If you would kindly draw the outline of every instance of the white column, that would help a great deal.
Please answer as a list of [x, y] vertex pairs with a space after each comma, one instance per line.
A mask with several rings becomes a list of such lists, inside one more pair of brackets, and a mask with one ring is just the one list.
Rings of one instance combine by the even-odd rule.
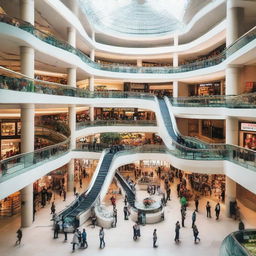
[[229, 144], [238, 145], [238, 138], [239, 132], [238, 121], [239, 120], [234, 117], [232, 117], [228, 116], [227, 118], [226, 116], [226, 143]]
[[68, 68], [67, 71], [67, 83], [69, 86], [76, 87], [76, 68]]
[[21, 153], [25, 153], [34, 151], [34, 124], [35, 108], [34, 104], [23, 104], [21, 107]]
[[34, 78], [34, 49], [29, 47], [23, 46], [21, 46], [20, 49], [20, 53], [21, 69], [21, 73], [28, 76], [32, 78]]
[[[76, 148], [76, 140], [75, 136], [76, 126], [76, 105], [70, 105], [68, 109], [68, 113], [70, 133], [70, 148], [71, 150]], [[67, 187], [68, 191], [73, 191], [74, 185], [74, 161], [72, 158], [68, 164], [68, 174]], [[76, 30], [72, 27], [68, 27], [67, 29], [67, 33], [68, 41], [70, 45], [76, 48]], [[76, 68], [69, 68], [67, 69], [68, 77], [68, 85], [74, 87], [76, 87]], [[76, 11], [75, 6], [76, 8], [76, 2], [77, 1], [74, 0], [70, 1], [70, 5], [71, 3], [70, 9], [74, 12]]]
[[179, 96], [178, 91], [178, 81], [173, 81], [173, 97], [178, 97]]
[[[89, 88], [92, 93], [94, 90], [94, 78], [93, 76], [89, 78]], [[90, 121], [93, 122], [94, 120], [94, 107], [90, 107], [89, 109], [89, 113]]]
[[90, 53], [90, 59], [93, 61], [95, 61], [95, 49], [92, 49]]
[[[179, 53], [175, 52], [173, 54], [173, 67], [178, 67], [179, 63], [178, 58], [178, 54]], [[179, 44], [179, 38], [177, 34], [175, 34], [174, 37], [174, 45], [176, 48]]]
[[33, 221], [33, 183], [32, 183], [22, 189], [21, 192], [21, 226], [24, 227], [30, 227]]
[[137, 59], [137, 65], [138, 67], [142, 67], [142, 59]]
[[[34, 151], [34, 122], [35, 108], [34, 104], [25, 104], [21, 106], [21, 152], [24, 153]], [[21, 191], [21, 227], [28, 227], [32, 224], [33, 220], [33, 184], [29, 184], [28, 186], [24, 187]], [[21, 73], [30, 77], [34, 79], [34, 49], [24, 46], [20, 46]], [[34, 25], [34, 0], [20, 0], [20, 18]], [[26, 158], [26, 161], [32, 161], [33, 159]]]
[[225, 193], [225, 204], [226, 216], [229, 217], [230, 217], [230, 202], [232, 202], [236, 200], [236, 182], [231, 179], [230, 178], [226, 176]]
[[79, 11], [78, 6], [77, 0], [70, 0], [68, 1], [67, 2], [68, 6], [72, 12], [76, 15], [78, 14], [78, 9]]
[[33, 25], [34, 25], [34, 0], [20, 0], [20, 17], [21, 19], [30, 23]]
[[[21, 153], [33, 152], [34, 150], [34, 117], [35, 109], [34, 104], [25, 104], [21, 106]], [[32, 183], [22, 189], [21, 190], [21, 226], [24, 227], [28, 227], [32, 224], [33, 220], [33, 183]], [[26, 157], [24, 161], [33, 161], [33, 156], [32, 154], [30, 159], [30, 157]]]
[[178, 53], [173, 53], [173, 67], [178, 67], [179, 66], [178, 59]]
[[236, 2], [237, 1], [231, 0], [227, 0], [227, 28], [226, 43], [227, 47], [230, 45], [241, 36], [243, 32], [244, 16], [244, 8], [235, 6]]
[[71, 46], [76, 47], [76, 29], [72, 27], [68, 27], [67, 30], [67, 34], [68, 42]]
[[225, 91], [226, 95], [236, 95], [240, 93], [240, 68], [238, 67], [228, 66], [226, 69], [226, 84]]

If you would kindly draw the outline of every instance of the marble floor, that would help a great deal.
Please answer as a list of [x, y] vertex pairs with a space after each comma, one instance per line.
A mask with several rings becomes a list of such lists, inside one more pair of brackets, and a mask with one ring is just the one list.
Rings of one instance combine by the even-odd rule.
[[[219, 252], [219, 248], [226, 235], [233, 231], [237, 230], [238, 223], [231, 219], [225, 218], [223, 206], [220, 217], [220, 220], [216, 221], [214, 217], [210, 219], [206, 218], [205, 207], [206, 199], [201, 199], [196, 223], [199, 230], [199, 236], [202, 241], [198, 244], [194, 244], [191, 226], [191, 217], [194, 206], [193, 201], [188, 208], [185, 223], [186, 227], [180, 229], [180, 234], [181, 244], [174, 244], [174, 232], [176, 220], [180, 220], [180, 204], [175, 192], [175, 185], [173, 185], [172, 192], [172, 200], [168, 202], [165, 211], [165, 221], [157, 224], [146, 225], [141, 227], [141, 237], [137, 241], [133, 241], [133, 231], [132, 227], [134, 223], [131, 220], [125, 221], [123, 215], [123, 198], [117, 199], [118, 220], [116, 228], [105, 230], [105, 235], [106, 247], [103, 249], [99, 249], [99, 240], [98, 235], [99, 231], [99, 227], [93, 228], [87, 223], [83, 224], [81, 228], [85, 228], [87, 232], [88, 242], [89, 247], [86, 250], [78, 249], [72, 254], [72, 234], [68, 234], [68, 242], [64, 242], [64, 234], [59, 234], [59, 239], [53, 239], [52, 225], [50, 211], [50, 205], [37, 212], [35, 221], [31, 227], [23, 229], [23, 238], [20, 246], [15, 246], [16, 236], [16, 232], [20, 224], [20, 216], [0, 220], [0, 256], [51, 256], [82, 255], [123, 256], [129, 255], [136, 256], [151, 256], [155, 255], [164, 256], [175, 255], [190, 256], [205, 256], [203, 255], [217, 256]], [[74, 198], [73, 193], [68, 193], [67, 201], [63, 202], [59, 196], [56, 196], [56, 209], [59, 211], [68, 205]], [[157, 229], [158, 239], [158, 248], [152, 248], [152, 235], [155, 228]], [[138, 196], [142, 198], [148, 195], [144, 191], [140, 191]], [[212, 202], [212, 211], [216, 203]], [[109, 204], [108, 198], [105, 204]]]

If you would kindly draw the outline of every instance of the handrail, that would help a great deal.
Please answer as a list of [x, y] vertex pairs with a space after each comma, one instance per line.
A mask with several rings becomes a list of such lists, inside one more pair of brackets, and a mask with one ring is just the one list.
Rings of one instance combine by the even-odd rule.
[[[83, 89], [71, 87], [71, 86], [48, 82], [41, 80], [30, 78], [22, 74], [8, 69], [0, 66], [0, 89], [6, 89], [10, 90], [30, 92], [35, 93], [41, 93], [51, 95], [56, 95], [76, 97], [95, 98], [130, 98], [153, 99], [156, 97], [153, 94], [147, 93], [125, 92], [127, 91], [120, 92], [114, 91], [96, 91], [92, 92]], [[182, 97], [174, 98], [169, 98], [169, 99], [173, 106], [203, 107], [213, 107], [244, 108], [255, 108], [256, 102], [256, 94], [255, 92], [249, 93], [237, 95], [225, 95], [203, 96]], [[1, 75], [1, 73], [6, 73], [10, 76]], [[221, 99], [221, 102], [211, 102], [220, 99]], [[195, 99], [199, 101], [199, 103], [194, 103]], [[12, 77], [13, 74], [17, 77]], [[44, 84], [49, 85], [44, 87]], [[50, 87], [54, 85], [54, 88]]]
[[78, 122], [76, 125], [77, 129], [81, 129], [89, 127], [102, 126], [123, 126], [128, 125], [133, 126], [131, 125], [138, 126], [156, 126], [157, 124], [155, 120], [97, 120], [93, 121], [88, 121]]
[[33, 26], [29, 23], [22, 20], [7, 16], [2, 14], [0, 17], [0, 21], [19, 28], [35, 36], [41, 40], [56, 47], [66, 50], [76, 55], [84, 62], [88, 65], [92, 67], [100, 70], [104, 70], [112, 72], [137, 73], [175, 73], [186, 72], [219, 64], [234, 52], [241, 48], [241, 42], [243, 46], [247, 44], [256, 38], [256, 26], [242, 36], [230, 46], [220, 53], [219, 55], [211, 57], [205, 60], [197, 61], [193, 62], [177, 67], [132, 67], [124, 65], [103, 65], [99, 63], [92, 61], [88, 56], [78, 49], [74, 48], [66, 42], [46, 33], [41, 31]]

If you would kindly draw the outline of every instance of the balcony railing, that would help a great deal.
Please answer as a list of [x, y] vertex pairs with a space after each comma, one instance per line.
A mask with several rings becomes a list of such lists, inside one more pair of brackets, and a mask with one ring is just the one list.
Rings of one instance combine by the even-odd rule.
[[65, 41], [58, 39], [54, 36], [41, 31], [33, 26], [29, 23], [22, 20], [2, 14], [0, 16], [0, 22], [8, 24], [19, 28], [33, 35], [44, 42], [53, 46], [69, 52], [77, 56], [85, 63], [91, 67], [100, 70], [112, 72], [125, 73], [133, 73], [156, 74], [167, 74], [187, 72], [214, 66], [219, 64], [238, 50], [252, 41], [256, 38], [256, 26], [242, 36], [231, 45], [219, 54], [215, 56], [207, 58], [208, 59], [198, 61], [198, 60], [188, 64], [182, 65], [178, 67], [133, 67], [125, 65], [107, 64], [103, 64], [92, 61], [88, 56], [78, 49], [73, 47]]
[[76, 124], [76, 129], [78, 130], [90, 127], [105, 126], [155, 126], [157, 125], [156, 121], [152, 120], [98, 120], [94, 121], [86, 121], [80, 122]]
[[174, 98], [170, 98], [171, 104], [176, 107], [216, 107], [237, 108], [256, 108], [256, 92], [252, 93], [237, 95], [229, 95], [225, 96], [225, 95], [221, 96], [221, 95], [204, 96], [182, 97]]

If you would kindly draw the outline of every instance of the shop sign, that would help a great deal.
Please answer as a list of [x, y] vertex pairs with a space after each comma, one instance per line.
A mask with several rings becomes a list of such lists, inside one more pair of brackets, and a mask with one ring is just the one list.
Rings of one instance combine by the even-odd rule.
[[256, 123], [241, 123], [241, 130], [246, 131], [256, 131]]

